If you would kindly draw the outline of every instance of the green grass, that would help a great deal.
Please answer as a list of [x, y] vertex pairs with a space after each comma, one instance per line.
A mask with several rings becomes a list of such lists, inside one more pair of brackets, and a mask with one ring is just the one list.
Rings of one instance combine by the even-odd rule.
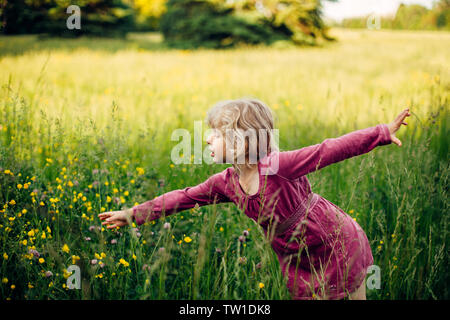
[[[0, 37], [0, 256], [0, 278], [9, 282], [0, 284], [1, 299], [290, 299], [278, 262], [260, 227], [231, 204], [208, 206], [182, 212], [139, 228], [140, 237], [129, 227], [119, 232], [88, 230], [91, 225], [101, 225], [96, 213], [133, 206], [168, 191], [198, 184], [214, 173], [225, 169], [225, 165], [170, 165], [170, 151], [178, 143], [169, 139], [174, 128], [186, 128], [193, 134], [194, 121], [202, 121], [208, 108], [217, 101], [252, 95], [264, 101], [276, 112], [282, 150], [295, 149], [366, 127], [389, 122], [407, 105], [413, 114], [397, 135], [403, 143], [401, 149], [394, 145], [379, 147], [367, 154], [332, 165], [309, 175], [313, 190], [352, 214], [367, 233], [376, 263], [381, 269], [381, 289], [366, 291], [369, 299], [448, 299], [448, 233], [449, 55], [450, 33], [337, 30], [338, 42], [317, 48], [243, 48], [219, 51], [208, 50], [184, 51], [166, 49], [157, 34], [133, 35], [125, 40], [103, 39], [39, 39], [33, 36]], [[64, 269], [71, 265], [73, 255], [77, 256], [83, 281], [81, 290], [65, 289]], [[245, 247], [237, 239], [244, 229], [251, 230]], [[26, 254], [33, 245], [40, 252], [43, 262]], [[103, 252], [104, 268], [89, 263]], [[167, 220], [173, 227], [168, 230], [162, 227]], [[64, 244], [68, 245], [70, 252], [61, 251]], [[47, 270], [54, 274], [48, 278], [43, 275]], [[241, 265], [239, 257], [246, 257], [246, 263]], [[181, 241], [188, 235], [193, 242]], [[122, 258], [130, 265], [119, 264]]]

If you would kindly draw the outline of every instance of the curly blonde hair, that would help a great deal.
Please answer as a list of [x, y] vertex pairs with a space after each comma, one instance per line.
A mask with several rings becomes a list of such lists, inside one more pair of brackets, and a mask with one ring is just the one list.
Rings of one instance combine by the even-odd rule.
[[[243, 166], [250, 168], [257, 166], [257, 162], [266, 155], [279, 149], [274, 137], [274, 113], [265, 103], [258, 99], [251, 97], [244, 97], [239, 99], [218, 101], [207, 113], [206, 122], [211, 128], [216, 129], [225, 137], [224, 142], [226, 146], [232, 146], [231, 148], [225, 147], [233, 153], [233, 166], [240, 175], [242, 166], [237, 163], [237, 160], [245, 159]], [[249, 144], [247, 137], [255, 143]]]

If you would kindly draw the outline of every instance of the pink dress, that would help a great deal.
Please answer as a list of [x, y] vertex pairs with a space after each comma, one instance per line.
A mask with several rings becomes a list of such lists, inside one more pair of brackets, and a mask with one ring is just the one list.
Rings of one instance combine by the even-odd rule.
[[311, 191], [311, 187], [306, 175], [314, 171], [336, 162], [369, 152], [377, 146], [391, 144], [389, 128], [385, 123], [355, 131], [336, 138], [326, 139], [321, 143], [290, 151], [274, 151], [258, 161], [259, 181], [259, 191], [253, 195], [246, 194], [238, 182], [239, 178], [233, 167], [229, 167], [221, 172], [214, 174], [205, 181], [197, 185], [168, 192], [132, 208], [137, 225], [159, 218], [164, 212], [166, 216], [184, 210], [192, 208], [198, 203], [199, 206], [224, 202], [233, 202], [249, 217], [261, 225], [277, 256], [284, 276], [287, 271], [287, 285], [293, 299], [310, 299], [316, 296], [329, 299], [342, 299], [361, 285], [366, 275], [366, 268], [373, 264], [372, 252], [367, 238], [363, 230], [347, 213], [331, 202]]

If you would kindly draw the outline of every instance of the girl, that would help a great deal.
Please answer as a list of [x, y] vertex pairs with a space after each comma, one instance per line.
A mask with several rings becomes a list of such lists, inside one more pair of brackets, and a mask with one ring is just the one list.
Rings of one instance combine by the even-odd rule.
[[[306, 175], [333, 163], [369, 152], [377, 146], [393, 143], [402, 146], [395, 134], [409, 114], [409, 108], [401, 112], [393, 122], [355, 131], [337, 138], [326, 139], [321, 143], [290, 151], [279, 151], [274, 139], [272, 111], [260, 100], [252, 98], [220, 101], [208, 113], [207, 120], [214, 133], [206, 139], [215, 163], [223, 163], [226, 155], [229, 164], [229, 153], [233, 153], [232, 166], [210, 177], [199, 185], [171, 191], [127, 210], [107, 212], [99, 214], [102, 224], [110, 228], [121, 227], [131, 223], [132, 218], [139, 224], [194, 207], [223, 202], [233, 202], [249, 217], [261, 225], [279, 260], [282, 272], [288, 278], [287, 285], [293, 299], [365, 299], [365, 279], [367, 268], [374, 262], [367, 237], [359, 225], [339, 207], [312, 191]], [[257, 137], [257, 152], [251, 149], [242, 132], [261, 130], [266, 133]], [[230, 131], [238, 138], [237, 148], [232, 142]], [[242, 164], [235, 161], [243, 155], [245, 159]], [[250, 160], [253, 156], [258, 161], [252, 164]]]

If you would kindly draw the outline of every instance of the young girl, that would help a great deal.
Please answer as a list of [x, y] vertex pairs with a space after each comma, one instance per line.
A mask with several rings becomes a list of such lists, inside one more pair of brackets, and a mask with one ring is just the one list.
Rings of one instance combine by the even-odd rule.
[[[107, 212], [99, 214], [102, 224], [110, 228], [121, 227], [131, 223], [132, 218], [139, 224], [194, 207], [223, 202], [233, 202], [249, 217], [261, 225], [279, 260], [282, 272], [288, 279], [287, 285], [293, 299], [365, 299], [365, 279], [367, 268], [374, 262], [367, 237], [359, 225], [339, 207], [312, 191], [306, 175], [333, 163], [369, 152], [377, 146], [394, 143], [401, 147], [401, 141], [394, 135], [410, 114], [408, 108], [401, 112], [393, 122], [355, 131], [337, 138], [326, 139], [321, 143], [290, 151], [279, 151], [273, 137], [273, 112], [260, 100], [252, 98], [220, 101], [208, 113], [207, 122], [215, 132], [206, 139], [215, 163], [223, 163], [229, 151], [233, 149], [232, 166], [210, 177], [199, 185], [171, 191], [127, 210]], [[250, 150], [249, 145], [241, 132], [260, 129], [267, 134], [257, 137], [257, 145], [266, 148], [257, 148], [258, 154]], [[230, 130], [240, 139], [235, 147], [230, 141]], [[246, 161], [235, 161], [244, 154]], [[257, 163], [251, 163], [250, 156], [256, 157]]]

